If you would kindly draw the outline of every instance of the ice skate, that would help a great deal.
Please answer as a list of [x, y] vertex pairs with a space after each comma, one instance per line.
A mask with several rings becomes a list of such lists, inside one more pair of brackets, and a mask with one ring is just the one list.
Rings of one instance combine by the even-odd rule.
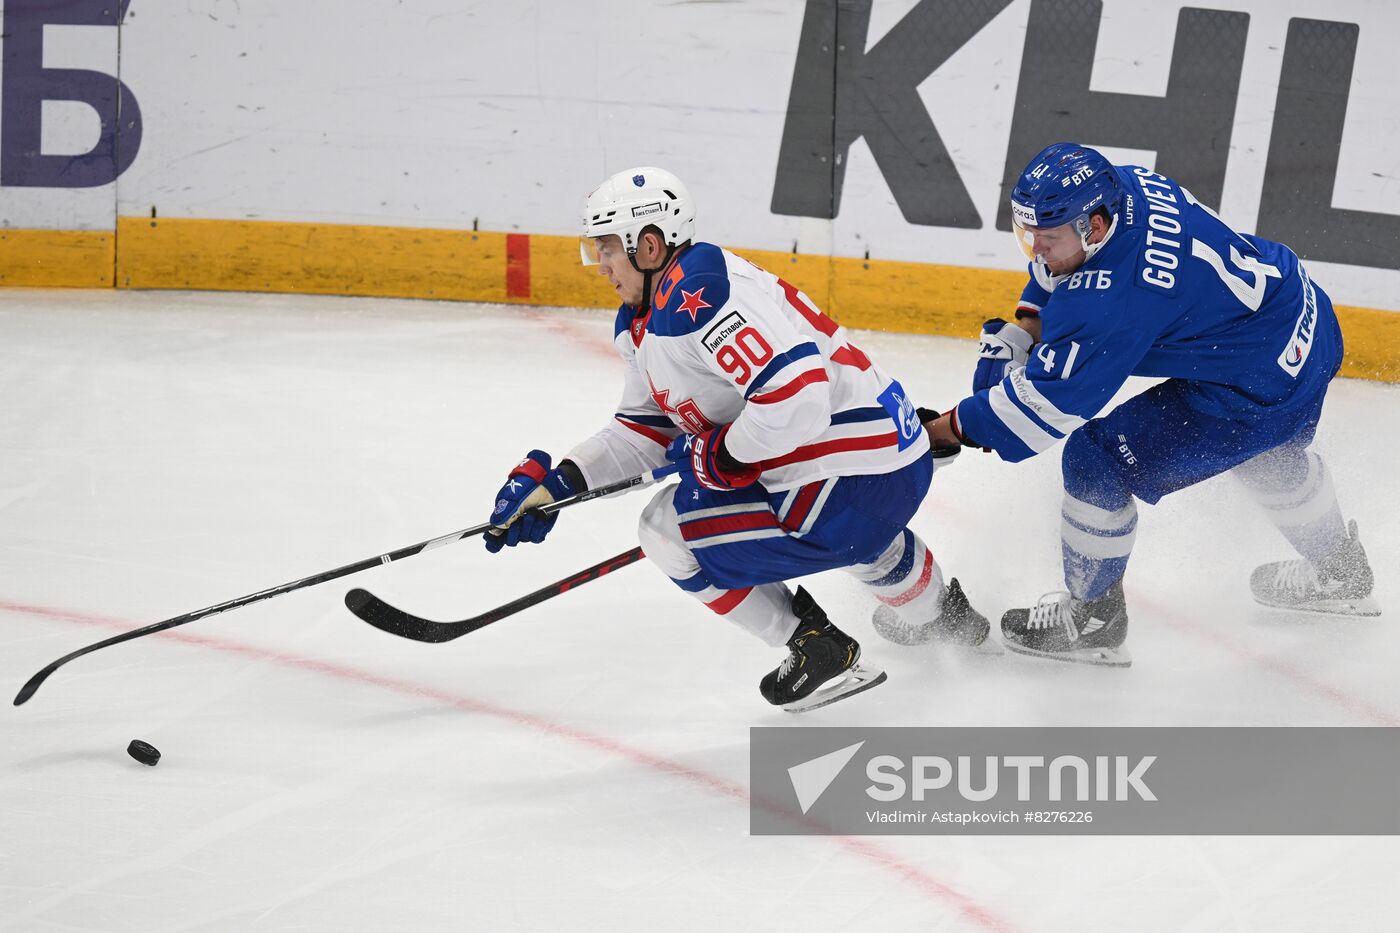
[[1030, 609], [1013, 609], [1004, 614], [1001, 622], [1003, 635], [1010, 650], [1023, 654], [1102, 666], [1127, 667], [1132, 663], [1130, 654], [1123, 647], [1128, 622], [1121, 578], [1099, 599], [1087, 602], [1062, 591], [1048, 594]]
[[1373, 574], [1353, 520], [1348, 525], [1346, 538], [1320, 565], [1301, 559], [1269, 563], [1256, 568], [1251, 575], [1250, 584], [1254, 600], [1265, 606], [1303, 611], [1364, 616], [1378, 616], [1381, 610], [1372, 596]]
[[953, 578], [949, 582], [943, 599], [940, 616], [936, 619], [922, 624], [913, 624], [902, 618], [898, 611], [885, 604], [876, 608], [872, 621], [875, 631], [885, 639], [904, 646], [917, 646], [930, 643], [949, 644], [976, 649], [980, 653], [1000, 654], [1001, 650], [996, 641], [988, 639], [990, 628], [987, 618], [972, 608], [957, 579]]
[[799, 587], [792, 598], [792, 609], [799, 619], [798, 629], [788, 641], [789, 655], [779, 667], [765, 676], [760, 685], [761, 694], [769, 702], [791, 712], [801, 712], [824, 706], [871, 688], [885, 681], [887, 676], [884, 671], [864, 668], [859, 665], [860, 647], [856, 641], [835, 627], [805, 589]]

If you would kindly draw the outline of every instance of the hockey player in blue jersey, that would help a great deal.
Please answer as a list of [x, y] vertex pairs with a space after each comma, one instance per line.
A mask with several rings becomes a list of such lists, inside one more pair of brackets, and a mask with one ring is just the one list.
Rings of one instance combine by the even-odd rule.
[[881, 633], [907, 643], [938, 638], [976, 647], [985, 641], [990, 623], [970, 607], [955, 578], [945, 586], [937, 560], [908, 525], [929, 487], [935, 462], [917, 410], [898, 383], [848, 339], [847, 333], [790, 284], [721, 247], [695, 240], [695, 205], [681, 180], [660, 168], [640, 167], [611, 176], [588, 196], [583, 217], [582, 257], [608, 279], [621, 300], [612, 338], [623, 366], [622, 399], [598, 432], [576, 444], [556, 466], [544, 451], [533, 450], [511, 472], [495, 501], [487, 550], [543, 540], [557, 518], [532, 508], [675, 461], [680, 467], [680, 485], [662, 487], [642, 513], [638, 535], [649, 559], [690, 597], [774, 647], [787, 646], [787, 659], [759, 683], [767, 701], [793, 711], [813, 708], [876, 686], [886, 675], [860, 663], [859, 643], [836, 627], [805, 590], [790, 591], [784, 580], [841, 567], [866, 584], [881, 603], [875, 618]]
[[[1134, 541], [1138, 499], [1152, 505], [1163, 496], [1229, 470], [1240, 479], [1302, 558], [1259, 566], [1249, 581], [1255, 600], [1268, 606], [1363, 615], [1379, 614], [1371, 595], [1372, 573], [1354, 523], [1344, 524], [1327, 467], [1310, 449], [1328, 385], [1342, 362], [1342, 337], [1330, 300], [1287, 246], [1236, 232], [1171, 178], [1141, 167], [1113, 165], [1093, 148], [1058, 142], [1035, 156], [1017, 181], [1011, 202], [1015, 237], [1032, 264], [1014, 324], [998, 320], [984, 324], [973, 395], [927, 426], [936, 444], [955, 442], [992, 449], [1008, 462], [1026, 459], [1067, 438], [1063, 452], [1062, 550], [1067, 591], [1048, 594], [1035, 607], [1005, 612], [1001, 626], [1009, 647], [1022, 653], [1115, 666], [1132, 663], [1123, 645], [1128, 621], [1122, 580]], [[1167, 379], [1096, 418], [1130, 375]]]

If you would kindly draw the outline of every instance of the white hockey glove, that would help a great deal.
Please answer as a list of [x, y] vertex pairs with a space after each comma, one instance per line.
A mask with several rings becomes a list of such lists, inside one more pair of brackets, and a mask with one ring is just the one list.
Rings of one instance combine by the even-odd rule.
[[1003, 380], [1009, 370], [1022, 368], [1027, 364], [1034, 339], [1027, 331], [1002, 319], [992, 319], [984, 323], [979, 339], [979, 360], [973, 375], [972, 388], [974, 393], [990, 388]]

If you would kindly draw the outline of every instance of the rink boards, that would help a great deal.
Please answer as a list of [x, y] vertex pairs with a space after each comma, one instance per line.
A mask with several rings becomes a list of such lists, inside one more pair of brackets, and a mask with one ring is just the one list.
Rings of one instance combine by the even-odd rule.
[[1363, 0], [1219, 0], [1206, 5], [1120, 0], [902, 0], [584, 5], [554, 0], [509, 5], [418, 0], [403, 5], [198, 1], [183, 5], [5, 0], [0, 122], [0, 284], [31, 286], [195, 288], [441, 298], [583, 306], [609, 304], [610, 290], [577, 267], [572, 238], [581, 197], [606, 174], [632, 164], [662, 164], [686, 179], [698, 203], [701, 236], [761, 259], [850, 326], [964, 336], [1014, 303], [1022, 277], [1004, 214], [1008, 179], [1047, 140], [1070, 137], [1175, 176], [1238, 228], [1291, 244], [1338, 304], [1348, 340], [1347, 375], [1400, 381], [1400, 127], [1388, 53], [1400, 36], [1400, 7]]

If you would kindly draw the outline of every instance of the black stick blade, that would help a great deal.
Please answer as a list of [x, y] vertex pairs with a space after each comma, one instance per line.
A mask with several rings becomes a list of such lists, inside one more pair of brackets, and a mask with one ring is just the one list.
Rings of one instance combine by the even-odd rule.
[[50, 665], [34, 675], [23, 686], [12, 703], [16, 706], [20, 706], [29, 700], [52, 672], [56, 669], [56, 665]]
[[345, 605], [355, 616], [383, 631], [418, 642], [439, 643], [449, 641], [480, 629], [637, 561], [645, 556], [640, 546], [585, 569], [568, 578], [549, 584], [533, 592], [475, 616], [455, 621], [440, 622], [419, 617], [390, 605], [362, 588], [353, 589], [345, 595]]
[[348, 591], [344, 600], [347, 608], [360, 619], [381, 630], [400, 637], [420, 642], [437, 643], [447, 641], [464, 634], [459, 627], [449, 623], [441, 623], [411, 615], [389, 604], [365, 589], [357, 588]]

